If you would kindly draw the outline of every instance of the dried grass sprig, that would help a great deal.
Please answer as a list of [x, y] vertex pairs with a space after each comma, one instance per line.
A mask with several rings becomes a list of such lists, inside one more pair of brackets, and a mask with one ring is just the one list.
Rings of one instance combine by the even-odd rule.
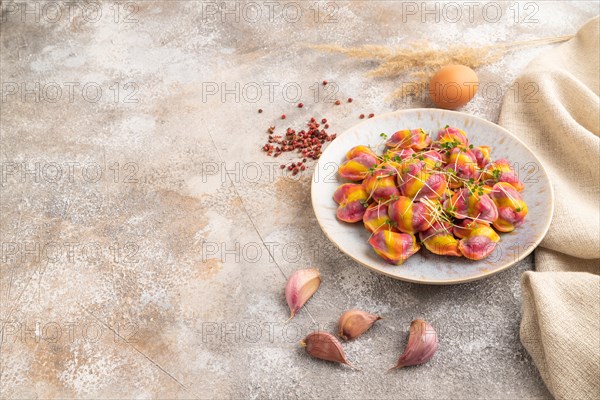
[[332, 44], [310, 45], [313, 49], [325, 52], [343, 54], [350, 58], [368, 61], [375, 61], [379, 64], [367, 72], [367, 76], [379, 78], [393, 78], [406, 74], [411, 85], [403, 85], [392, 93], [391, 99], [403, 98], [410, 95], [420, 95], [425, 89], [434, 73], [439, 69], [445, 66], [455, 64], [462, 64], [474, 69], [491, 64], [501, 59], [507, 52], [525, 47], [563, 42], [572, 38], [574, 35], [562, 36], [506, 43], [500, 43], [486, 46], [474, 47], [463, 45], [454, 45], [444, 49], [433, 48], [428, 42], [419, 41], [413, 42], [402, 48], [397, 48], [379, 45], [367, 45], [349, 48]]

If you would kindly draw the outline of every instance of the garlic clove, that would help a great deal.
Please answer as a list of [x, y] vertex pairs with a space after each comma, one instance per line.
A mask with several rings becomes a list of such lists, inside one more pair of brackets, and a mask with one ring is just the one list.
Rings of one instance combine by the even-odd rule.
[[381, 317], [359, 310], [353, 309], [345, 312], [340, 316], [338, 323], [338, 335], [345, 340], [353, 340], [368, 330], [376, 321], [381, 319]]
[[355, 368], [347, 359], [340, 343], [336, 337], [326, 332], [316, 331], [307, 335], [300, 343], [301, 346], [305, 347], [306, 352], [312, 357], [328, 361], [337, 362]]
[[292, 319], [300, 308], [304, 305], [317, 290], [321, 283], [320, 272], [316, 269], [304, 269], [295, 271], [288, 279], [285, 290], [286, 300], [291, 312], [290, 319]]
[[407, 366], [419, 365], [425, 363], [431, 359], [435, 353], [438, 347], [438, 340], [437, 335], [433, 327], [423, 320], [417, 319], [411, 322], [408, 343], [396, 366], [391, 369], [400, 368]]

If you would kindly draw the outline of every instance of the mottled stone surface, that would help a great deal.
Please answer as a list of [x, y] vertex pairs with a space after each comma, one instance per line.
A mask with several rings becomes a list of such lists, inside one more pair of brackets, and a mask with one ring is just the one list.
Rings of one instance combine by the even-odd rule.
[[[308, 50], [304, 43], [373, 44], [400, 45], [423, 39], [443, 47], [456, 42], [476, 45], [570, 34], [599, 11], [595, 2], [476, 3], [471, 23], [466, 6], [460, 16], [437, 2], [438, 14], [424, 14], [420, 3], [380, 2], [331, 2], [227, 3], [230, 14], [217, 11], [215, 3], [191, 1], [139, 1], [119, 3], [107, 2], [70, 6], [63, 2], [2, 3], [1, 38], [1, 210], [0, 317], [2, 324], [0, 398], [223, 398], [227, 397], [412, 398], [548, 398], [549, 394], [518, 338], [521, 273], [532, 267], [530, 258], [504, 272], [479, 282], [449, 287], [422, 286], [395, 281], [367, 271], [336, 250], [321, 233], [311, 209], [309, 195], [311, 167], [297, 179], [286, 176], [260, 151], [269, 125], [299, 127], [310, 116], [327, 117], [338, 134], [357, 122], [357, 114], [431, 105], [425, 100], [389, 103], [385, 98], [403, 81], [365, 78], [369, 64]], [[357, 307], [386, 317], [364, 336], [344, 347], [361, 372], [307, 358], [297, 341], [316, 326], [331, 331], [341, 311]], [[480, 80], [488, 90], [463, 110], [496, 121], [501, 105], [494, 88], [510, 94], [512, 81], [532, 57], [548, 48], [543, 46], [509, 53], [501, 60], [479, 71]], [[432, 361], [424, 366], [386, 373], [402, 351], [409, 322], [420, 315], [439, 329], [440, 349]], [[322, 288], [292, 322], [284, 325], [288, 312], [283, 293], [285, 274], [308, 265], [320, 268], [323, 278]], [[324, 78], [336, 84], [336, 94], [314, 90]], [[349, 97], [356, 101], [336, 107], [328, 100]], [[294, 107], [297, 87], [302, 90], [303, 110]], [[286, 112], [285, 124], [277, 117]]]

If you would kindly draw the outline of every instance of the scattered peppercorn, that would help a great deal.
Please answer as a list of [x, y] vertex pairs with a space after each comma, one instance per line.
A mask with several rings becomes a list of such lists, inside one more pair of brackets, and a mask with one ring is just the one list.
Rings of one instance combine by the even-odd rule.
[[322, 82], [324, 86], [328, 84], [328, 81], [327, 80], [323, 80], [323, 82]]
[[370, 113], [368, 117], [370, 118], [373, 118], [374, 116], [374, 114], [372, 113], [371, 114]]
[[263, 111], [263, 109], [258, 109], [258, 113], [262, 113]]
[[340, 100], [336, 100], [335, 103], [336, 105], [340, 105], [341, 103], [341, 101]]
[[327, 123], [327, 119], [324, 118], [320, 121], [324, 124]]
[[[268, 141], [262, 148], [265, 153], [269, 156], [277, 157], [286, 152], [295, 151], [302, 160], [287, 166], [288, 171], [292, 171], [296, 170], [295, 174], [301, 171], [308, 159], [318, 160], [322, 153], [322, 147], [326, 142], [330, 142], [336, 138], [336, 134], [329, 135], [326, 130], [329, 125], [325, 123], [323, 129], [313, 116], [307, 123], [308, 128], [297, 131], [288, 126], [284, 135], [274, 135], [275, 126], [273, 126], [268, 129], [269, 134]], [[286, 165], [281, 163], [280, 168], [285, 169]]]
[[362, 119], [366, 118], [365, 117], [365, 115], [364, 114], [360, 114], [359, 118]]
[[284, 114], [282, 114], [281, 117], [281, 119], [286, 119], [286, 115]]
[[352, 103], [353, 99], [352, 98], [348, 98], [347, 102], [348, 100], [348, 103]]
[[299, 103], [298, 106], [298, 108], [303, 108], [304, 106], [304, 104], [303, 103]]

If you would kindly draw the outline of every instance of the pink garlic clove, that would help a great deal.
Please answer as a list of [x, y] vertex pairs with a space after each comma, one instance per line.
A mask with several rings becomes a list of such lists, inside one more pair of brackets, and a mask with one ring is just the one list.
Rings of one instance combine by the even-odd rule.
[[309, 333], [299, 344], [304, 347], [307, 353], [311, 356], [320, 359], [344, 364], [354, 368], [354, 366], [350, 363], [346, 357], [340, 342], [337, 338], [329, 333], [320, 331]]
[[294, 317], [299, 309], [308, 301], [317, 290], [321, 283], [321, 279], [319, 270], [310, 268], [312, 269], [304, 269], [295, 271], [288, 279], [285, 289], [286, 300], [291, 312], [290, 319]]
[[431, 359], [437, 350], [438, 346], [438, 340], [437, 335], [433, 327], [423, 320], [417, 319], [411, 322], [408, 343], [396, 366], [391, 369], [417, 365], [425, 363]]
[[338, 335], [345, 340], [353, 340], [368, 330], [376, 321], [381, 319], [381, 317], [359, 310], [354, 309], [344, 312], [340, 317], [338, 323]]

